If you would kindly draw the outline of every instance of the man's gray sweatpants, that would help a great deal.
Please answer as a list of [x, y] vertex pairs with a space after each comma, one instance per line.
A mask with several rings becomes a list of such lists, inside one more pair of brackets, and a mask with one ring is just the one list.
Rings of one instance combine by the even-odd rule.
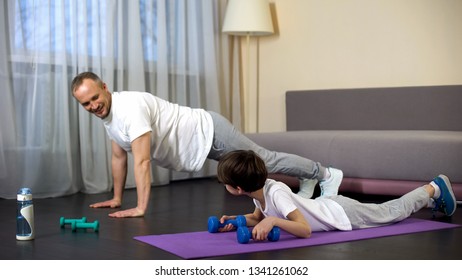
[[252, 150], [258, 154], [265, 162], [269, 173], [278, 173], [300, 178], [312, 179], [315, 178], [319, 179], [323, 178], [325, 173], [325, 167], [321, 166], [320, 163], [292, 154], [267, 150], [253, 142], [239, 131], [224, 117], [217, 113], [209, 111], [212, 117], [214, 125], [214, 138], [212, 148], [207, 158], [218, 160], [225, 154], [231, 151], [238, 150]]

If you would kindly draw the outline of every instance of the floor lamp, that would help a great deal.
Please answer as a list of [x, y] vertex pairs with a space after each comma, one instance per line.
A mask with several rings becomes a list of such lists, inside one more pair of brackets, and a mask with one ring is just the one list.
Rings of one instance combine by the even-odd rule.
[[[274, 33], [270, 7], [268, 0], [228, 0], [223, 26], [223, 33], [238, 36], [246, 36], [246, 74], [244, 98], [244, 104], [245, 120], [244, 118], [245, 127], [244, 131], [248, 132], [249, 103], [250, 85], [250, 36], [259, 36], [270, 35]], [[259, 117], [259, 99], [257, 96], [256, 121], [256, 126], [258, 131]]]

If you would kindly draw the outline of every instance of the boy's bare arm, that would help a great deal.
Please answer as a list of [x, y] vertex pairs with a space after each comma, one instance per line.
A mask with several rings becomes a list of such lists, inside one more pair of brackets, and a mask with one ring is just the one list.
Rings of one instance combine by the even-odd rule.
[[269, 216], [265, 218], [253, 228], [252, 234], [255, 240], [265, 240], [268, 234], [274, 226], [277, 226], [285, 231], [290, 233], [298, 237], [307, 238], [311, 236], [311, 228], [301, 212], [297, 209], [288, 214], [287, 219], [283, 219], [276, 217]]
[[[252, 227], [259, 223], [264, 217], [263, 215], [257, 207], [253, 213], [251, 213], [243, 215], [246, 219], [246, 226]], [[220, 219], [220, 223], [225, 223], [226, 220], [235, 219], [237, 218], [237, 215], [223, 215]], [[232, 224], [228, 224], [223, 227], [219, 228], [219, 232], [224, 232], [228, 231], [235, 230], [235, 228]]]
[[255, 212], [244, 215], [246, 218], [246, 220], [247, 226], [251, 227], [256, 225], [265, 218], [262, 212], [257, 208], [256, 207], [254, 211]]
[[310, 226], [308, 222], [303, 215], [297, 208], [295, 210], [288, 214], [286, 219], [279, 219], [275, 225], [288, 232], [298, 237], [305, 238], [310, 237], [312, 232]]

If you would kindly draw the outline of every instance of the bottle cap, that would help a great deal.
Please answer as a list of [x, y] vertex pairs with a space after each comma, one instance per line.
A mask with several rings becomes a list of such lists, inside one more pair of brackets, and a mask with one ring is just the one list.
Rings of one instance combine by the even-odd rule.
[[19, 201], [23, 201], [32, 200], [32, 193], [30, 188], [22, 188], [18, 190], [17, 195], [17, 200]]

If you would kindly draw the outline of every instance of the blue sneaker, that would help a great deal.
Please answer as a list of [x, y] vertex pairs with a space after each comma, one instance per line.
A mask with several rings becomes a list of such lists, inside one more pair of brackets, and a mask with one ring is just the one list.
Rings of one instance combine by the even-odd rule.
[[433, 180], [434, 184], [435, 183], [439, 186], [441, 193], [439, 197], [435, 199], [435, 206], [432, 210], [434, 213], [438, 211], [443, 213], [447, 216], [452, 216], [456, 210], [457, 204], [450, 182], [447, 176], [443, 175], [440, 175]]

